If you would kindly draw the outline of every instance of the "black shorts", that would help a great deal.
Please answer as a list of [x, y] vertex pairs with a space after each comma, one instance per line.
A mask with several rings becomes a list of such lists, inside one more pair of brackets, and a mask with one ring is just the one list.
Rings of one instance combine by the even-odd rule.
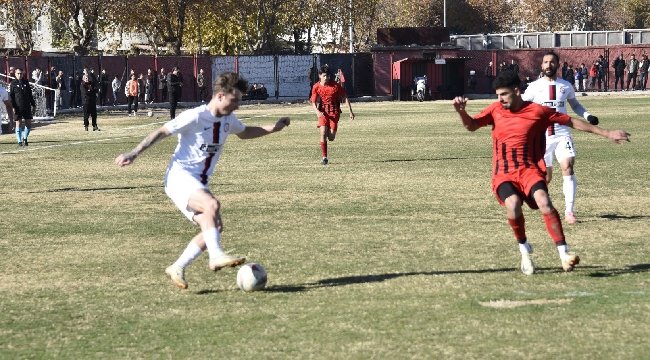
[[32, 120], [33, 118], [33, 116], [30, 108], [26, 111], [22, 110], [17, 110], [16, 108], [15, 117], [14, 115], [15, 120]]
[[529, 194], [524, 194], [518, 189], [510, 182], [505, 182], [500, 185], [497, 189], [497, 194], [501, 202], [505, 202], [507, 198], [513, 195], [517, 195], [532, 209], [537, 209], [539, 208], [533, 196], [536, 191], [540, 189], [546, 191], [548, 194], [547, 184], [543, 181], [539, 181], [532, 186]]

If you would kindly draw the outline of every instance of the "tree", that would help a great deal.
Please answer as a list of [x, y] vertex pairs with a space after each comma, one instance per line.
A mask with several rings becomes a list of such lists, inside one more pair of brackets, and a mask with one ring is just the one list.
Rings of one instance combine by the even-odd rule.
[[35, 44], [33, 33], [39, 18], [44, 12], [46, 5], [45, 1], [41, 0], [33, 0], [29, 1], [21, 0], [0, 0], [0, 9], [4, 12], [6, 19], [6, 23], [9, 30], [13, 31], [16, 37], [16, 44], [21, 54], [26, 55], [31, 55]]
[[72, 51], [77, 55], [84, 55], [90, 52], [93, 41], [97, 41], [97, 25], [100, 15], [100, 9], [104, 9], [104, 3], [94, 0], [51, 0], [51, 7], [57, 11], [52, 11], [52, 16], [58, 16], [59, 23], [63, 25], [67, 34], [71, 40]]

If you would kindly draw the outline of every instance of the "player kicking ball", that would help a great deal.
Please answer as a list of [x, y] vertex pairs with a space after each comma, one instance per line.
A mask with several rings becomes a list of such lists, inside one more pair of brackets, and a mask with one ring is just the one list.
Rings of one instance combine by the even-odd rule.
[[[322, 154], [321, 164], [326, 166], [329, 162], [328, 157], [328, 141], [335, 141], [341, 110], [340, 105], [344, 100], [348, 105], [350, 121], [354, 120], [355, 116], [353, 112], [345, 90], [335, 80], [327, 65], [323, 65], [319, 70], [319, 81], [313, 85], [310, 100], [312, 104], [312, 108], [316, 112], [318, 121], [317, 125], [320, 135], [320, 146]], [[320, 97], [320, 103], [317, 101]]]
[[492, 180], [492, 189], [498, 201], [506, 210], [506, 216], [518, 243], [521, 254], [521, 271], [526, 275], [532, 275], [536, 269], [531, 258], [532, 248], [527, 240], [522, 205], [524, 201], [532, 209], [540, 209], [548, 232], [558, 250], [563, 270], [569, 273], [580, 262], [580, 258], [569, 251], [559, 214], [553, 206], [549, 197], [545, 175], [546, 168], [544, 160], [545, 147], [544, 134], [547, 128], [554, 124], [561, 124], [581, 131], [593, 133], [607, 138], [617, 143], [629, 140], [630, 134], [622, 130], [606, 130], [579, 119], [574, 119], [551, 108], [523, 100], [521, 96], [520, 87], [521, 82], [517, 73], [512, 71], [503, 71], [495, 78], [494, 86], [499, 100], [490, 105], [477, 115], [472, 117], [465, 110], [467, 99], [463, 97], [456, 97], [452, 103], [467, 130], [474, 131], [485, 126], [491, 126], [493, 143]]
[[280, 131], [290, 124], [290, 119], [286, 117], [280, 118], [275, 124], [260, 127], [244, 125], [233, 113], [239, 106], [243, 92], [247, 89], [247, 81], [235, 73], [223, 73], [217, 78], [213, 88], [213, 96], [209, 103], [184, 112], [147, 136], [144, 140], [131, 151], [117, 156], [115, 163], [121, 167], [132, 164], [141, 153], [154, 144], [171, 135], [178, 135], [178, 144], [173, 154], [164, 179], [165, 192], [178, 208], [187, 218], [200, 226], [201, 232], [192, 239], [175, 263], [166, 268], [165, 272], [176, 286], [183, 289], [189, 287], [184, 275], [184, 270], [207, 249], [209, 256], [209, 270], [217, 271], [225, 267], [233, 267], [244, 263], [246, 258], [226, 254], [221, 245], [221, 233], [223, 224], [220, 212], [221, 206], [219, 200], [209, 191], [208, 184], [209, 177], [215, 170], [227, 138], [232, 133], [243, 139], [252, 139]]

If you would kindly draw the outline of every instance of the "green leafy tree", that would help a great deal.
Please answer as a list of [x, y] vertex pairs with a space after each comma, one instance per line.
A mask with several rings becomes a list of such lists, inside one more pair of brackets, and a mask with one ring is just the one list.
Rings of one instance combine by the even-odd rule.
[[[93, 42], [97, 40], [97, 25], [100, 15], [100, 11], [104, 6], [102, 2], [91, 0], [50, 0], [51, 5], [53, 10], [52, 14], [58, 14], [56, 18], [57, 23], [63, 26], [67, 35], [71, 40], [72, 51], [77, 55], [84, 55], [90, 53]], [[62, 36], [62, 39], [66, 37]]]
[[15, 34], [16, 42], [19, 52], [23, 55], [30, 55], [34, 49], [35, 43], [34, 32], [38, 19], [44, 12], [44, 8], [48, 7], [44, 0], [33, 0], [29, 1], [21, 0], [0, 0], [0, 8], [5, 15], [7, 28]]

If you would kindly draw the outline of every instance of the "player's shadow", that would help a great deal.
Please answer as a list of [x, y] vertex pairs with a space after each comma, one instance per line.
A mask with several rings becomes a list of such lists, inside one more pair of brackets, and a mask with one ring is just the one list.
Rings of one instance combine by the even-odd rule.
[[618, 276], [626, 274], [645, 273], [650, 271], [650, 263], [644, 263], [642, 264], [638, 264], [628, 265], [624, 267], [620, 268], [605, 268], [601, 270], [592, 272], [587, 276], [599, 278]]
[[517, 270], [513, 268], [497, 268], [495, 269], [456, 270], [448, 270], [421, 272], [389, 273], [385, 274], [367, 275], [348, 276], [335, 278], [327, 278], [310, 283], [291, 285], [276, 285], [268, 287], [263, 291], [274, 292], [299, 292], [306, 291], [317, 288], [322, 288], [366, 283], [381, 282], [401, 277], [410, 276], [418, 276], [422, 275], [426, 276], [439, 275], [462, 274], [504, 273]]
[[605, 214], [600, 216], [600, 218], [610, 220], [615, 220], [617, 221], [626, 220], [650, 219], [650, 216], [646, 215], [629, 215], [609, 214]]
[[478, 156], [476, 157], [452, 157], [430, 158], [421, 158], [399, 159], [390, 159], [376, 160], [375, 162], [385, 163], [398, 162], [409, 162], [428, 161], [426, 162], [433, 161], [459, 160], [482, 159], [487, 159], [492, 157], [484, 157]]

